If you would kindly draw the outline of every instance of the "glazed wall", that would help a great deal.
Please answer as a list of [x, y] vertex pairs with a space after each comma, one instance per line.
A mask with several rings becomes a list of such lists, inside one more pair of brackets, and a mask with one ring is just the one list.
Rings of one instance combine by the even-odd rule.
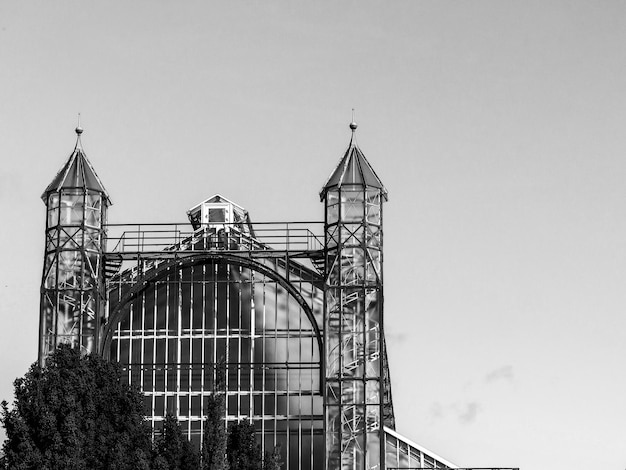
[[193, 443], [200, 445], [204, 422], [204, 403], [211, 393], [226, 393], [226, 418], [229, 423], [244, 419], [254, 422], [264, 451], [279, 446], [288, 469], [314, 469], [323, 466], [324, 454], [321, 340], [318, 333], [323, 314], [322, 293], [299, 274], [297, 266], [271, 261], [265, 261], [266, 265], [282, 279], [289, 278], [289, 286], [300, 294], [298, 300], [277, 278], [246, 266], [216, 259], [208, 259], [201, 263], [182, 267], [175, 263], [151, 280], [129, 300], [126, 296], [130, 284], [126, 282], [109, 283], [109, 312], [117, 311], [109, 348], [110, 357], [122, 363], [128, 381], [143, 390], [153, 429], [157, 433], [167, 412], [175, 415]]

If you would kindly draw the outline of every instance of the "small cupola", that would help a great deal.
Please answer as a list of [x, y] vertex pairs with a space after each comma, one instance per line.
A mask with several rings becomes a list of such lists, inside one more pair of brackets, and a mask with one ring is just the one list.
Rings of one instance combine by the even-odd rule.
[[216, 194], [191, 208], [187, 213], [189, 219], [192, 225], [195, 230], [202, 228], [217, 230], [224, 230], [229, 231], [234, 228], [244, 232], [249, 232], [250, 224], [248, 213], [244, 208], [218, 194]]

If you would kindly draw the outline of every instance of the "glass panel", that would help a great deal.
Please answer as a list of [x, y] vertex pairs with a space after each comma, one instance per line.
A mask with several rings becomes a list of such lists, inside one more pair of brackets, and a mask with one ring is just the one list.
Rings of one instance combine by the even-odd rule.
[[102, 223], [102, 197], [99, 193], [97, 194], [87, 194], [85, 197], [85, 223], [87, 226], [99, 228]]
[[[47, 213], [47, 226], [49, 227], [53, 227], [57, 225], [59, 221], [59, 216], [60, 212], [58, 206], [58, 205], [55, 207], [49, 207]], [[57, 204], [58, 202], [58, 197], [57, 199]]]
[[210, 208], [208, 211], [208, 221], [212, 223], [215, 222], [225, 222], [226, 220], [226, 211], [225, 209], [217, 208]]
[[48, 201], [47, 206], [49, 209], [58, 208], [59, 206], [59, 197], [58, 193], [51, 193], [48, 198]]
[[362, 190], [353, 191], [343, 190], [341, 194], [341, 220], [344, 222], [351, 222], [362, 221], [365, 213], [364, 194]]
[[326, 218], [327, 224], [332, 224], [337, 222], [339, 218], [339, 195], [337, 191], [328, 191], [326, 197]]
[[84, 213], [84, 195], [81, 193], [77, 194], [72, 192], [64, 192], [61, 193], [60, 202], [60, 223], [64, 225], [78, 225], [82, 224]]

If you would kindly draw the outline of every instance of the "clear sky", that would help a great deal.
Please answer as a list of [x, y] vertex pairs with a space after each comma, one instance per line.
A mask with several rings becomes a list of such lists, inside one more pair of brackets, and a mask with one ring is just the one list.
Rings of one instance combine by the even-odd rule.
[[39, 197], [73, 149], [77, 112], [82, 113], [83, 147], [113, 199], [110, 223], [185, 221], [185, 211], [202, 199], [218, 192], [247, 208], [255, 221], [323, 219], [318, 192], [348, 145], [351, 108], [356, 108], [359, 145], [390, 192], [385, 209], [385, 316], [398, 432], [462, 466], [518, 466], [526, 470], [585, 468], [625, 469], [626, 461], [626, 221], [626, 1], [246, 1], [55, 1], [25, 2], [0, 0], [0, 398], [12, 399], [12, 383], [36, 358], [40, 279], [44, 237], [44, 206]]

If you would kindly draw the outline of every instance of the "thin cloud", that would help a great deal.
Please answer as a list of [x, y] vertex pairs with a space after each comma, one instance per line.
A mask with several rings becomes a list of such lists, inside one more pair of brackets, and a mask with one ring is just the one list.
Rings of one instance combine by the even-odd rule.
[[475, 401], [471, 401], [471, 402], [459, 404], [459, 403], [444, 405], [438, 402], [433, 403], [430, 407], [429, 411], [429, 415], [431, 422], [444, 420], [448, 417], [457, 419], [462, 424], [467, 425], [475, 422], [479, 414], [483, 408], [479, 402]]
[[463, 424], [469, 424], [473, 423], [476, 419], [479, 413], [482, 409], [482, 407], [479, 403], [474, 401], [465, 404], [461, 406], [454, 406], [459, 421]]
[[441, 404], [437, 402], [436, 402], [431, 405], [430, 410], [430, 415], [431, 419], [436, 420], [443, 418], [444, 412], [443, 408]]
[[512, 381], [514, 377], [513, 367], [509, 365], [505, 365], [488, 373], [484, 378], [485, 383], [491, 383], [500, 380], [508, 381]]

